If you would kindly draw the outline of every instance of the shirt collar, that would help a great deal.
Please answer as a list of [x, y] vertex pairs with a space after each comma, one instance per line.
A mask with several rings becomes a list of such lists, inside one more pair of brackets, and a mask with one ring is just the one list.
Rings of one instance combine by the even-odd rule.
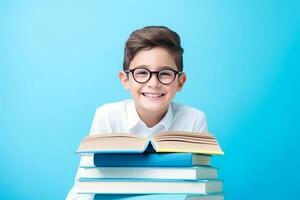
[[135, 127], [140, 121], [141, 123], [141, 120], [136, 110], [135, 106], [134, 101], [130, 101], [127, 107], [128, 124], [128, 128], [131, 129]]
[[[127, 107], [128, 124], [128, 128], [131, 129], [132, 129], [140, 124], [141, 124], [145, 125], [143, 121], [140, 118], [136, 110], [135, 106], [134, 101], [130, 101]], [[169, 128], [172, 122], [173, 117], [173, 113], [172, 106], [169, 104], [167, 113], [165, 115], [161, 121], [153, 127], [152, 128], [159, 126], [163, 126], [163, 129], [166, 130]]]
[[167, 113], [165, 115], [163, 118], [157, 125], [162, 125], [165, 131], [166, 130], [170, 127], [170, 126], [172, 122], [173, 118], [173, 113], [172, 106], [169, 104]]

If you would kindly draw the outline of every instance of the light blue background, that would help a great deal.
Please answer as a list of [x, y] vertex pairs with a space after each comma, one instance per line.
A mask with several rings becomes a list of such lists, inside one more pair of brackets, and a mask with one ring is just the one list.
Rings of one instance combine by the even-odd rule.
[[299, 199], [299, 171], [300, 167], [299, 150], [299, 117], [300, 17], [299, 13], [300, 7], [297, 1], [219, 1], [86, 1], [82, 0], [58, 1], [2, 1], [0, 5], [0, 117], [1, 122], [0, 167], [0, 199], [63, 199], [72, 185], [79, 159], [74, 153], [81, 139], [88, 133], [95, 109], [104, 103], [121, 100], [129, 97], [118, 81], [117, 74], [122, 65], [124, 42], [132, 31], [147, 25], [166, 25], [178, 32], [181, 36], [184, 49], [184, 64], [188, 79], [183, 91], [176, 97], [176, 101], [196, 107], [206, 112], [208, 118], [210, 131], [216, 135], [226, 154], [222, 157], [214, 157], [214, 165], [220, 168], [220, 176], [223, 180], [228, 200], [245, 199]]

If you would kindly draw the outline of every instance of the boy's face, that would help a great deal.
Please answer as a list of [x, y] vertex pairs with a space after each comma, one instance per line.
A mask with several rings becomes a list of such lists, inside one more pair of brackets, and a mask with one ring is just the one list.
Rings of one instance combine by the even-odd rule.
[[[158, 113], [162, 113], [166, 112], [169, 104], [172, 100], [176, 94], [176, 92], [181, 90], [183, 86], [186, 79], [185, 74], [176, 74], [175, 79], [173, 82], [167, 85], [161, 83], [158, 79], [156, 74], [152, 74], [151, 78], [147, 82], [143, 83], [138, 83], [133, 77], [133, 75], [130, 71], [128, 75], [123, 71], [119, 73], [119, 75], [121, 81], [126, 90], [130, 90], [132, 96], [135, 102], [137, 110], [139, 114], [144, 113], [154, 112]], [[141, 50], [138, 52], [130, 63], [129, 70], [139, 68], [145, 68], [151, 71], [159, 71], [163, 69], [172, 69], [178, 71], [173, 57], [168, 51], [160, 47], [156, 47], [148, 50]]]

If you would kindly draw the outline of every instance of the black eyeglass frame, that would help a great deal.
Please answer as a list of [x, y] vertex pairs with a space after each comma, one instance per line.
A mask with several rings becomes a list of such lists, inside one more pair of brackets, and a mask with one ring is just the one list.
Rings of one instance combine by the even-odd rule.
[[[142, 83], [140, 84], [148, 82], [152, 77], [153, 73], [154, 75], [155, 73], [156, 77], [161, 84], [165, 85], [169, 85], [173, 83], [176, 78], [177, 75], [177, 73], [179, 78], [184, 72], [180, 71], [177, 71], [173, 69], [167, 68], [168, 69], [163, 69], [159, 71], [151, 71], [148, 69], [143, 67], [140, 67], [136, 68], [128, 70], [124, 70], [124, 71], [128, 76], [129, 72], [131, 73], [133, 78], [137, 83]], [[134, 75], [134, 71], [138, 69], [144, 69], [150, 73], [150, 74], [149, 78], [145, 81], [141, 82], [142, 81], [137, 81]], [[159, 75], [159, 73], [166, 70], [169, 70], [173, 72], [174, 73], [174, 77], [172, 81], [169, 83], [164, 83], [160, 80]]]

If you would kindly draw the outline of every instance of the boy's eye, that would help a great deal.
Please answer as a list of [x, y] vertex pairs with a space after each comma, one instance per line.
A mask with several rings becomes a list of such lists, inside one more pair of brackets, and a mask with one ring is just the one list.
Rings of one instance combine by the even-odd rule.
[[159, 76], [164, 77], [168, 77], [173, 76], [173, 72], [169, 70], [163, 70], [165, 71], [161, 71], [159, 74]]
[[135, 73], [135, 75], [140, 76], [148, 76], [149, 72], [146, 70], [136, 70]]

